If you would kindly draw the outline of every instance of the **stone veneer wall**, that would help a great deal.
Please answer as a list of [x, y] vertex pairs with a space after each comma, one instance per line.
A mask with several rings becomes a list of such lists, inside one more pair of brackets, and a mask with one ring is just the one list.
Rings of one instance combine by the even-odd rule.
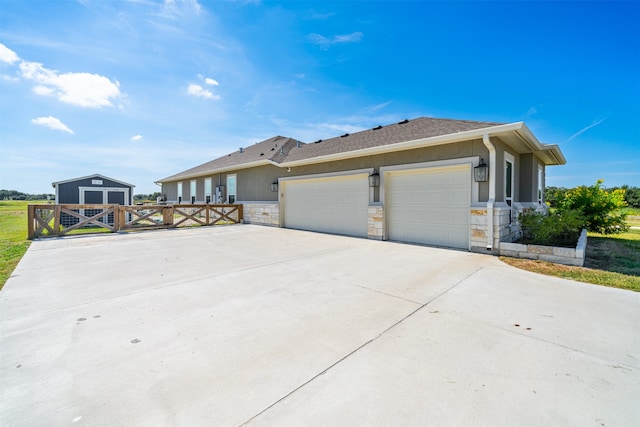
[[382, 240], [384, 233], [384, 210], [382, 205], [374, 205], [368, 207], [368, 239]]
[[[497, 253], [501, 243], [506, 241], [510, 242], [517, 239], [519, 231], [519, 225], [516, 220], [517, 216], [515, 216], [513, 222], [509, 221], [511, 211], [509, 207], [494, 206], [493, 237], [493, 244], [492, 253]], [[471, 245], [471, 250], [475, 252], [487, 252], [488, 227], [487, 214], [487, 207], [472, 207], [470, 210], [471, 233], [470, 237]]]
[[277, 202], [239, 202], [243, 204], [243, 210], [244, 222], [250, 224], [276, 226], [280, 226], [279, 203]]

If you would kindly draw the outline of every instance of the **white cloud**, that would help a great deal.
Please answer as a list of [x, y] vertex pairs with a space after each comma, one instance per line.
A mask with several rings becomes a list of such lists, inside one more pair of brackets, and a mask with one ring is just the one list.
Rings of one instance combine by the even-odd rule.
[[139, 135], [136, 135], [130, 138], [130, 140], [136, 142], [134, 141], [139, 141], [143, 139], [143, 136], [138, 134]]
[[97, 74], [83, 73], [66, 73], [60, 74], [55, 70], [48, 69], [39, 63], [24, 61], [19, 66], [23, 77], [39, 83], [33, 90], [38, 95], [56, 95], [61, 102], [88, 108], [99, 108], [113, 105], [111, 101], [121, 96], [118, 81], [113, 82], [106, 77]]
[[12, 64], [15, 62], [20, 60], [20, 59], [16, 53], [10, 49], [5, 46], [4, 44], [0, 43], [0, 61], [3, 62], [7, 63]]
[[219, 84], [219, 82], [211, 78], [205, 78], [204, 80], [207, 85], [218, 86]]
[[32, 91], [37, 94], [40, 95], [44, 96], [53, 94], [54, 90], [52, 88], [40, 85], [39, 85], [32, 88]]
[[221, 98], [219, 95], [215, 95], [211, 92], [210, 91], [205, 89], [201, 86], [197, 84], [190, 84], [188, 87], [188, 94], [194, 96], [209, 99], [219, 100]]
[[66, 132], [71, 134], [75, 134], [69, 127], [64, 124], [57, 118], [50, 116], [46, 117], [40, 117], [31, 120], [32, 123], [38, 125], [47, 127], [51, 129]]
[[165, 12], [173, 15], [180, 14], [184, 10], [193, 10], [196, 14], [200, 14], [202, 10], [202, 7], [197, 0], [164, 0], [164, 6]]
[[323, 49], [328, 49], [332, 45], [337, 44], [352, 43], [361, 41], [363, 37], [363, 32], [354, 32], [354, 33], [342, 35], [336, 35], [330, 38], [324, 36], [316, 33], [310, 34], [308, 38], [313, 43], [319, 45]]

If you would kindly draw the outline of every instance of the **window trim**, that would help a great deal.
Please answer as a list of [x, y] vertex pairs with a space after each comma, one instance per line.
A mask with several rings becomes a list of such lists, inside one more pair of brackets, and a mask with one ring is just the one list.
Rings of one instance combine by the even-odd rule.
[[[210, 203], [212, 200], [212, 178], [210, 177], [204, 179], [204, 197], [205, 203]], [[208, 196], [208, 201], [207, 199]]]
[[196, 179], [192, 179], [191, 181], [190, 179], [190, 197], [191, 203], [195, 203], [196, 201], [197, 184], [197, 180]]
[[[229, 174], [226, 178], [227, 188], [227, 192], [226, 199], [227, 203], [232, 204], [236, 202], [237, 198], [237, 174]], [[231, 180], [233, 180], [234, 185], [233, 186], [229, 185]], [[232, 190], [233, 188], [233, 192], [232, 194]], [[233, 196], [233, 201], [232, 199]]]
[[543, 182], [544, 184], [544, 169], [542, 165], [538, 164], [538, 181], [537, 196], [538, 204], [542, 205], [544, 202], [544, 198], [545, 188]]
[[[505, 151], [504, 156], [504, 183], [503, 190], [504, 202], [511, 207], [513, 206], [514, 197], [515, 189], [515, 159], [513, 155]], [[511, 164], [511, 174], [510, 178], [509, 187], [507, 185], [507, 164]], [[510, 194], [511, 195], [507, 196], [507, 189], [510, 188]]]

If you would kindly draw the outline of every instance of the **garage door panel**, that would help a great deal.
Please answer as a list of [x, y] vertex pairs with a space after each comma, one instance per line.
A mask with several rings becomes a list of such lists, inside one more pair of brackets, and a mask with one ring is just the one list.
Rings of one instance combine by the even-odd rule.
[[365, 237], [367, 233], [369, 194], [368, 179], [366, 174], [326, 178], [309, 178], [284, 182], [284, 227]]
[[386, 204], [390, 240], [395, 240], [461, 248], [469, 248], [469, 211], [471, 187], [469, 166], [461, 166], [421, 169], [406, 171], [390, 172], [386, 178]]

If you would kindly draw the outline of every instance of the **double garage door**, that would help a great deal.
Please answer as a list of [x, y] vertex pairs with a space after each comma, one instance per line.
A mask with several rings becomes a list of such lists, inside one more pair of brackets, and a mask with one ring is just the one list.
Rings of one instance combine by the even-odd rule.
[[[431, 168], [386, 172], [384, 176], [385, 196], [385, 215], [387, 222], [387, 236], [390, 240], [469, 249], [470, 168], [467, 164], [460, 166]], [[283, 204], [284, 226], [290, 228], [365, 237], [368, 230], [369, 185], [367, 173], [337, 177], [288, 180], [283, 182]]]

